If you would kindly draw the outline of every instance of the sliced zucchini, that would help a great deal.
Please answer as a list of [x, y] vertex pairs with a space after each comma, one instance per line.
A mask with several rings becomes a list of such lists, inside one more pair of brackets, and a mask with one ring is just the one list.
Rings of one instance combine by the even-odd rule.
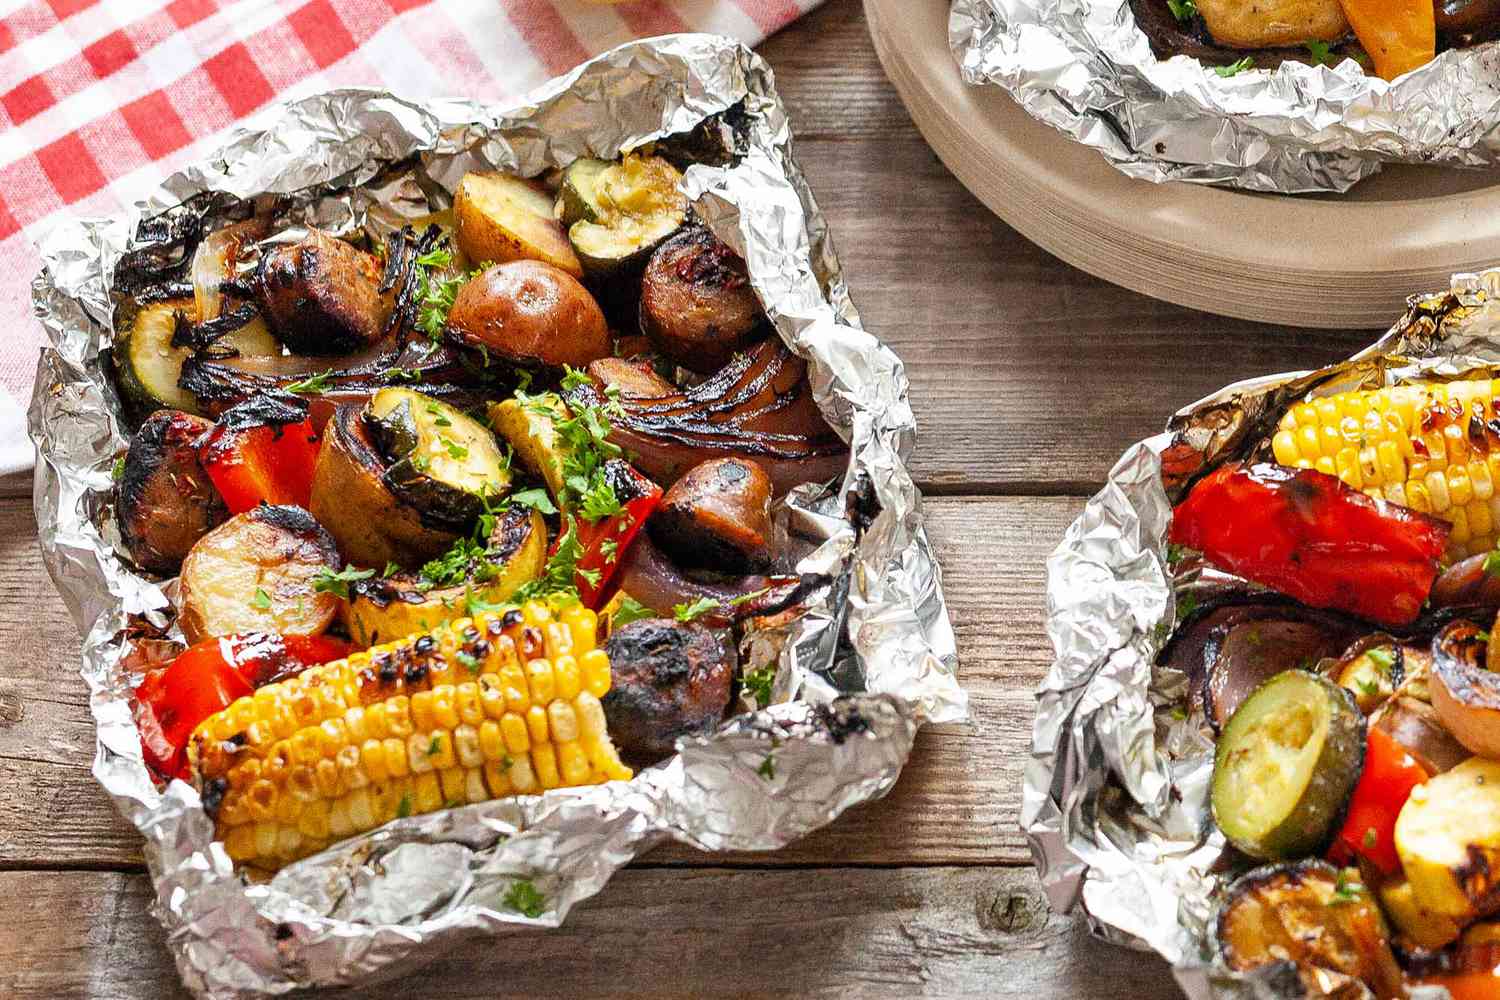
[[358, 645], [364, 647], [399, 639], [469, 615], [482, 606], [488, 608], [509, 600], [522, 585], [540, 576], [546, 563], [547, 535], [544, 521], [537, 511], [512, 507], [500, 515], [483, 553], [464, 550], [440, 559], [442, 586], [435, 586], [426, 573], [406, 572], [359, 582], [345, 613], [348, 631]]
[[555, 501], [561, 506], [564, 489], [564, 467], [568, 449], [557, 434], [556, 424], [570, 417], [562, 398], [552, 392], [530, 397], [524, 402], [514, 398], [489, 405], [490, 426], [510, 444], [515, 454], [529, 471], [541, 477]]
[[592, 208], [593, 218], [581, 218], [570, 225], [568, 235], [586, 274], [592, 278], [606, 278], [626, 272], [643, 270], [654, 248], [680, 228], [686, 219], [687, 201], [678, 188], [682, 176], [671, 164], [659, 157], [627, 155], [621, 162], [607, 166], [593, 178], [592, 202], [584, 202]]
[[601, 173], [612, 166], [610, 161], [586, 158], [575, 161], [564, 170], [556, 208], [558, 217], [564, 227], [570, 227], [579, 221], [598, 222], [604, 214], [598, 201], [597, 182]]
[[[196, 316], [196, 305], [191, 297], [165, 299], [140, 305], [115, 338], [114, 357], [123, 394], [144, 412], [163, 407], [201, 414], [196, 398], [178, 385], [183, 362], [194, 353], [190, 346], [172, 346], [180, 314], [190, 321]], [[218, 343], [247, 356], [268, 356], [280, 353], [280, 346], [258, 316], [247, 324], [225, 335]]]
[[448, 404], [409, 388], [387, 387], [374, 394], [366, 417], [390, 464], [384, 475], [385, 484], [400, 498], [423, 512], [433, 523], [461, 530], [482, 512], [484, 498], [498, 498], [508, 491], [511, 479], [508, 463], [491, 432], [482, 424]]
[[1418, 905], [1427, 911], [1464, 920], [1500, 910], [1500, 761], [1473, 758], [1415, 788], [1401, 810], [1395, 827], [1395, 846]]
[[1253, 691], [1226, 724], [1217, 745], [1211, 796], [1214, 818], [1229, 841], [1249, 856], [1266, 859], [1288, 859], [1313, 853], [1327, 840], [1332, 826], [1343, 810], [1361, 772], [1365, 740], [1365, 721], [1348, 691], [1319, 676], [1300, 670], [1288, 670], [1271, 678]]
[[583, 277], [582, 267], [554, 213], [553, 200], [545, 191], [525, 180], [505, 174], [470, 172], [463, 177], [455, 194], [453, 207], [458, 245], [470, 260], [479, 264], [501, 263], [522, 259], [540, 260], [560, 268], [576, 277]]
[[1229, 887], [1217, 921], [1218, 941], [1227, 966], [1240, 972], [1283, 961], [1292, 961], [1311, 992], [1329, 971], [1356, 979], [1370, 986], [1379, 997], [1401, 996], [1402, 975], [1391, 950], [1382, 914], [1372, 894], [1362, 885], [1357, 869], [1340, 870], [1317, 860], [1265, 866], [1243, 875]]

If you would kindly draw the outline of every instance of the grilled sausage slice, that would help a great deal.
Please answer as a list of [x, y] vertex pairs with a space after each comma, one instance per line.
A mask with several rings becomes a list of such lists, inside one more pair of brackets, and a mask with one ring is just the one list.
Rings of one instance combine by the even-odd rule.
[[735, 353], [764, 338], [767, 332], [758, 300], [749, 284], [745, 262], [706, 228], [696, 227], [682, 231], [662, 244], [648, 263], [642, 280], [640, 326], [657, 350], [681, 366], [700, 373], [713, 373], [728, 363]]
[[127, 451], [121, 476], [115, 487], [116, 513], [122, 537], [133, 560], [143, 569], [164, 574], [174, 573], [195, 543], [229, 516], [226, 508], [199, 461], [197, 442], [214, 424], [203, 418], [177, 410], [158, 410], [144, 421]]
[[764, 469], [751, 460], [732, 457], [709, 460], [692, 468], [667, 491], [661, 506], [648, 523], [653, 542], [682, 566], [718, 569], [727, 572], [751, 572], [765, 569], [770, 560], [772, 482]]
[[379, 342], [392, 309], [392, 299], [381, 292], [382, 269], [376, 257], [320, 230], [310, 230], [304, 240], [266, 252], [258, 268], [256, 286], [261, 311], [277, 337], [295, 353], [309, 355], [344, 355]]
[[610, 733], [623, 754], [644, 764], [673, 754], [677, 738], [707, 733], [722, 719], [727, 708], [737, 661], [736, 649], [724, 634], [697, 624], [665, 619], [642, 619], [623, 626], [610, 635], [605, 647], [611, 663], [612, 687], [602, 700]]

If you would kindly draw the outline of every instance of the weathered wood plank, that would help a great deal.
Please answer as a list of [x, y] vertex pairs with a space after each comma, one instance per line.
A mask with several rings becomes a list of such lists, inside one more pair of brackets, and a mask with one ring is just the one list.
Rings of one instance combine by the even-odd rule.
[[[1036, 1000], [1072, 1000], [1079, 997], [1165, 1000], [1179, 996], [1162, 961], [1090, 940], [1077, 922], [1049, 914], [1030, 871], [976, 868], [763, 871], [638, 869], [624, 871], [597, 897], [576, 910], [562, 929], [501, 942], [485, 939], [464, 943], [420, 972], [368, 990], [337, 992], [334, 996], [462, 1000], [494, 997], [499, 982], [506, 997], [692, 997], [715, 996], [804, 997], [1023, 996]], [[151, 1000], [183, 997], [158, 924], [148, 915], [149, 886], [143, 874], [28, 872], [0, 874], [0, 896], [10, 901], [9, 919], [0, 925], [0, 994], [19, 1000], [83, 996]]]
[[[928, 504], [929, 527], [940, 559], [960, 647], [961, 677], [973, 696], [973, 722], [924, 730], [903, 780], [887, 799], [855, 810], [827, 829], [777, 854], [736, 856], [730, 860], [761, 864], [900, 863], [1022, 863], [1028, 856], [1014, 823], [1033, 710], [1031, 693], [1051, 657], [1042, 625], [1043, 561], [1082, 502], [1066, 498], [936, 499]], [[78, 642], [31, 542], [0, 550], [0, 635], [17, 637], [0, 648], [0, 860], [5, 868], [32, 865], [139, 866], [138, 836], [115, 812], [88, 772], [93, 750], [92, 722], [77, 665]], [[29, 505], [0, 500], [0, 539], [29, 533]], [[685, 848], [667, 847], [652, 855], [652, 861], [693, 864], [720, 862]]]

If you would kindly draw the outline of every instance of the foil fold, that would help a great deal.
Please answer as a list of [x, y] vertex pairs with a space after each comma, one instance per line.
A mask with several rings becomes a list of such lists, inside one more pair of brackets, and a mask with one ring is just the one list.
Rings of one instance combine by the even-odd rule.
[[[35, 310], [52, 343], [40, 359], [29, 422], [38, 453], [35, 506], [44, 561], [85, 638], [82, 669], [97, 726], [96, 777], [143, 836], [160, 918], [184, 983], [197, 996], [221, 998], [282, 994], [300, 988], [355, 984], [409, 970], [458, 939], [558, 925], [620, 867], [669, 838], [709, 851], [777, 849], [892, 788], [921, 724], [967, 717], [940, 575], [921, 521], [921, 499], [904, 464], [916, 434], [901, 361], [860, 326], [821, 212], [791, 155], [791, 130], [766, 63], [729, 38], [680, 34], [626, 44], [500, 109], [460, 100], [414, 102], [373, 90], [337, 90], [276, 108], [229, 136], [221, 151], [180, 171], [121, 218], [68, 221], [42, 240], [43, 269], [32, 285]], [[160, 789], [146, 772], [131, 708], [126, 626], [172, 630], [167, 585], [134, 574], [121, 562], [108, 501], [113, 461], [126, 447], [118, 400], [106, 372], [116, 271], [129, 256], [170, 246], [176, 224], [218, 224], [251, 199], [279, 195], [278, 219], [348, 233], [362, 226], [378, 231], [447, 205], [460, 176], [475, 167], [537, 175], [588, 154], [607, 157], [655, 140], [703, 150], [683, 184], [701, 219], [746, 257], [753, 285], [782, 338], [808, 361], [814, 396], [854, 454], [842, 483], [798, 487], [776, 513], [778, 536], [798, 572], [828, 579], [803, 615], [753, 632], [745, 644], [755, 663], [778, 662], [772, 705], [729, 719], [709, 737], [683, 741], [676, 756], [624, 782], [484, 803], [395, 821], [256, 882], [235, 873], [193, 788], [179, 781]], [[507, 900], [519, 880], [530, 881], [544, 903], [532, 916]]]
[[1135, 179], [1221, 184], [1266, 192], [1344, 191], [1380, 170], [1382, 162], [1426, 163], [1475, 168], [1500, 165], [1500, 41], [1442, 53], [1432, 62], [1392, 82], [1368, 75], [1353, 59], [1333, 66], [1286, 62], [1274, 70], [1222, 76], [1189, 55], [1158, 60], [1126, 0], [952, 0], [948, 42], [964, 79], [970, 84], [1002, 86], [1034, 117], [1098, 151], [1115, 167]]
[[[1234, 974], [1218, 960], [1212, 929], [1227, 875], [1220, 865], [1226, 844], [1210, 817], [1209, 795], [1214, 743], [1180, 673], [1154, 663], [1175, 628], [1177, 596], [1244, 588], [1245, 582], [1201, 567], [1169, 566], [1166, 533], [1186, 475], [1248, 455], [1265, 438], [1286, 405], [1308, 393], [1324, 394], [1500, 365], [1500, 269], [1454, 277], [1449, 292], [1410, 298], [1408, 312], [1381, 339], [1347, 360], [1319, 370], [1270, 375], [1233, 384], [1178, 411], [1165, 431], [1128, 448], [1047, 562], [1047, 628], [1056, 656], [1038, 691], [1031, 758], [1026, 767], [1020, 821], [1049, 901], [1059, 912], [1081, 907], [1095, 933], [1109, 942], [1154, 951], [1172, 964], [1179, 984], [1192, 1000], [1292, 1000], [1305, 994], [1284, 966]], [[1331, 982], [1315, 996], [1349, 998], [1367, 995], [1358, 984]], [[1447, 1000], [1446, 989], [1418, 992], [1427, 1000]]]

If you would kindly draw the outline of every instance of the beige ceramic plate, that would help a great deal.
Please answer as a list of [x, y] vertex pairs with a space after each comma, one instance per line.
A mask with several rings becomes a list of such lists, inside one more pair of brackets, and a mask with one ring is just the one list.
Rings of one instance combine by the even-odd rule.
[[1447, 288], [1450, 274], [1500, 263], [1500, 171], [1474, 172], [1421, 167], [1391, 166], [1345, 195], [1311, 196], [1264, 195], [1181, 183], [1159, 185], [1127, 178], [1095, 152], [1032, 118], [996, 86], [966, 86], [947, 46], [947, 0], [863, 0], [881, 62], [924, 136], [952, 172], [1004, 221], [1050, 252], [1087, 272], [1155, 297], [1220, 314], [1288, 325], [1326, 327], [1386, 327], [1401, 313], [1407, 294]]

